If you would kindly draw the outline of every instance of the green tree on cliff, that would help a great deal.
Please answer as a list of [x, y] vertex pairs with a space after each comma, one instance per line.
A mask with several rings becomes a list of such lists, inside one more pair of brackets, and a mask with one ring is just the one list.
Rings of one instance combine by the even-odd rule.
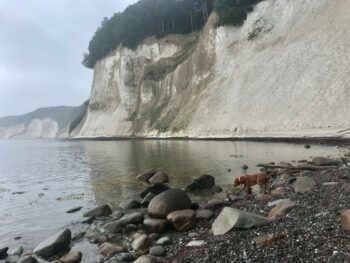
[[89, 68], [93, 68], [96, 62], [120, 45], [133, 49], [144, 39], [151, 36], [162, 37], [171, 34], [185, 34], [194, 32], [202, 29], [214, 8], [218, 12], [219, 16], [218, 26], [229, 24], [230, 25], [241, 25], [246, 18], [248, 12], [252, 10], [252, 6], [262, 0], [215, 0], [215, 5], [213, 0], [142, 0], [130, 6], [123, 13], [116, 13], [110, 18], [104, 18], [100, 26], [95, 33], [88, 46], [88, 53], [84, 54], [82, 64]]

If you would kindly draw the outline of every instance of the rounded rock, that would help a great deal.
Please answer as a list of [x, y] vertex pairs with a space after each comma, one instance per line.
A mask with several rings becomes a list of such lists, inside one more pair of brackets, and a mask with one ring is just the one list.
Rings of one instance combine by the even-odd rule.
[[163, 233], [168, 227], [168, 221], [164, 219], [160, 219], [146, 218], [143, 223], [146, 230], [150, 233]]
[[79, 263], [81, 261], [82, 257], [82, 253], [79, 251], [72, 251], [74, 252], [70, 252], [59, 259], [59, 262], [64, 263]]
[[184, 191], [177, 189], [170, 189], [153, 198], [148, 207], [148, 214], [152, 217], [160, 219], [164, 219], [170, 213], [174, 211], [179, 210], [189, 209], [191, 206], [191, 201]]
[[149, 181], [151, 184], [162, 183], [168, 183], [169, 181], [169, 177], [167, 173], [160, 171], [159, 171], [150, 178]]
[[30, 256], [27, 256], [23, 258], [18, 261], [17, 263], [38, 263], [38, 262], [34, 257]]
[[149, 248], [151, 244], [151, 240], [150, 239], [147, 235], [143, 234], [138, 237], [132, 242], [132, 248], [136, 251], [145, 250]]
[[151, 247], [150, 250], [150, 255], [159, 257], [164, 256], [165, 252], [165, 249], [161, 246], [153, 246], [155, 247]]
[[125, 210], [128, 210], [140, 208], [141, 206], [140, 202], [136, 201], [138, 200], [133, 199], [129, 199], [124, 201], [119, 204], [119, 207]]
[[167, 215], [167, 220], [172, 223], [172, 224], [176, 230], [181, 231], [186, 231], [192, 229], [195, 225], [195, 215], [196, 215], [195, 211], [194, 211], [190, 209], [185, 209], [187, 210], [182, 210], [174, 211]]

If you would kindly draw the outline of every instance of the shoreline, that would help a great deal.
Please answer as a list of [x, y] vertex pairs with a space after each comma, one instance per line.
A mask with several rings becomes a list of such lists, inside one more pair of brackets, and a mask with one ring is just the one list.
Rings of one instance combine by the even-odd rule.
[[[66, 255], [89, 255], [93, 254], [98, 262], [115, 263], [122, 258], [129, 262], [176, 263], [217, 262], [344, 262], [350, 260], [350, 232], [345, 231], [340, 222], [341, 214], [349, 209], [350, 193], [350, 153], [346, 153], [340, 160], [323, 157], [318, 157], [311, 162], [302, 161], [295, 165], [289, 163], [279, 164], [256, 164], [269, 174], [273, 192], [265, 193], [257, 188], [248, 198], [241, 188], [232, 186], [232, 182], [228, 185], [216, 185], [214, 179], [211, 188], [198, 188], [199, 192], [185, 192], [190, 196], [192, 216], [181, 218], [179, 222], [155, 219], [149, 214], [149, 205], [143, 206], [142, 194], [134, 199], [124, 200], [115, 212], [106, 204], [84, 213], [85, 218], [78, 222], [82, 227], [80, 231], [72, 233], [72, 240], [67, 241], [66, 248], [71, 247], [71, 251]], [[270, 222], [266, 225], [249, 227], [245, 229], [231, 228], [223, 235], [213, 235], [214, 223], [221, 215], [223, 210], [228, 208], [248, 212], [252, 218], [259, 215]], [[145, 190], [153, 187], [147, 171], [136, 178], [147, 182]], [[157, 178], [163, 180], [166, 186], [171, 188], [167, 175], [162, 172]], [[271, 217], [271, 212], [288, 199], [288, 205], [279, 209], [275, 217]], [[198, 214], [205, 209], [210, 215], [199, 220]], [[179, 231], [177, 224], [183, 224], [187, 225], [190, 221], [191, 227]], [[67, 251], [62, 251], [57, 255], [53, 255], [53, 259], [58, 259]], [[166, 237], [171, 240], [160, 245], [158, 241]], [[201, 198], [199, 204], [194, 201], [194, 196]], [[79, 211], [82, 207], [72, 208], [71, 212]], [[176, 203], [178, 198], [167, 200]], [[296, 185], [298, 180], [305, 180], [298, 184], [300, 189]], [[195, 242], [195, 246], [188, 246], [191, 242]], [[148, 261], [137, 261], [145, 257]], [[154, 254], [157, 249], [163, 253]], [[219, 188], [224, 192], [215, 191]], [[157, 197], [156, 193], [151, 199]], [[139, 242], [141, 247], [136, 246]]]
[[71, 141], [129, 141], [138, 140], [153, 141], [151, 140], [160, 141], [167, 141], [165, 140], [173, 141], [210, 141], [247, 142], [254, 142], [277, 143], [284, 143], [303, 144], [307, 143], [325, 145], [337, 145], [350, 146], [350, 138], [336, 137], [202, 137], [139, 137], [131, 137], [95, 137], [73, 138], [59, 138], [56, 140]]

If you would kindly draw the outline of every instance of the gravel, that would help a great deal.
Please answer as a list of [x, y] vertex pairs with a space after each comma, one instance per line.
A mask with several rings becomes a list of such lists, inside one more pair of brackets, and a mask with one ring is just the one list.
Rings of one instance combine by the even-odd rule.
[[[268, 201], [246, 200], [231, 205], [250, 212], [266, 216], [272, 208], [267, 206], [268, 202], [284, 198], [289, 198], [298, 204], [269, 225], [249, 230], [238, 231], [234, 230], [222, 236], [214, 236], [211, 232], [211, 225], [214, 219], [208, 222], [202, 222], [197, 224], [195, 229], [190, 231], [199, 233], [197, 239], [205, 241], [205, 245], [198, 247], [186, 247], [187, 243], [193, 239], [185, 233], [175, 233], [172, 237], [173, 243], [167, 247], [167, 256], [163, 259], [157, 259], [157, 262], [181, 262], [185, 263], [206, 262], [334, 262], [350, 262], [350, 233], [342, 229], [340, 223], [340, 213], [350, 207], [350, 195], [344, 192], [343, 188], [350, 180], [347, 169], [342, 168], [308, 174], [318, 183], [313, 189], [303, 193], [295, 193], [291, 184], [286, 183], [283, 195]], [[269, 245], [256, 243], [252, 240], [257, 236], [280, 235], [280, 239], [274, 241]], [[323, 185], [324, 182], [338, 182], [338, 185]], [[221, 208], [215, 212], [215, 217], [220, 213]]]

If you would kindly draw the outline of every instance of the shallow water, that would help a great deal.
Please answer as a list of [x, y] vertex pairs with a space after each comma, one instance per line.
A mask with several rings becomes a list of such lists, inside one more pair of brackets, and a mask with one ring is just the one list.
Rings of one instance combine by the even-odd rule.
[[[311, 149], [305, 149], [303, 145], [278, 143], [217, 141], [144, 140], [124, 141], [67, 141], [33, 140], [9, 140], [0, 142], [0, 246], [26, 245], [29, 250], [41, 241], [63, 227], [79, 220], [83, 212], [97, 204], [110, 203], [113, 207], [117, 207], [120, 201], [126, 198], [137, 196], [146, 185], [134, 179], [137, 174], [151, 168], [159, 168], [170, 174], [172, 186], [183, 187], [193, 178], [205, 173], [215, 176], [217, 184], [224, 185], [232, 183], [234, 177], [244, 173], [240, 168], [244, 164], [249, 166], [248, 172], [258, 171], [257, 163], [276, 162], [306, 159], [317, 155], [337, 157], [349, 150], [333, 146], [312, 145]], [[65, 211], [76, 206], [84, 206], [81, 211], [74, 214], [66, 214]], [[20, 240], [14, 239], [21, 236]]]

